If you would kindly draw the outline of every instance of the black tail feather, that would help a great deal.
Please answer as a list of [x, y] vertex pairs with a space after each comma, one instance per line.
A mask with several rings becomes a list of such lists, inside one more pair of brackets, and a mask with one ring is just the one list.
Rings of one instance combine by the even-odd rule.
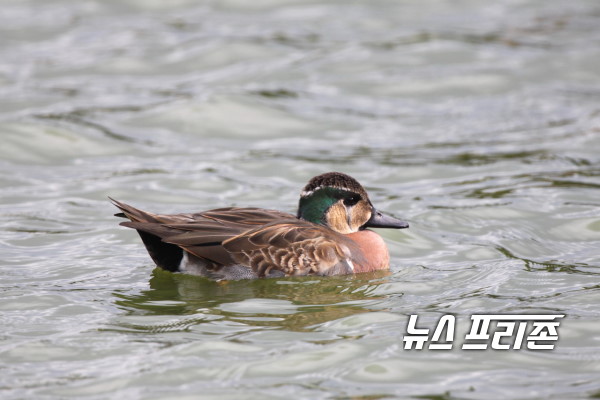
[[158, 236], [139, 230], [137, 230], [149, 254], [155, 263], [155, 264], [164, 269], [169, 271], [176, 272], [178, 271], [183, 255], [183, 250], [178, 246], [163, 242]]

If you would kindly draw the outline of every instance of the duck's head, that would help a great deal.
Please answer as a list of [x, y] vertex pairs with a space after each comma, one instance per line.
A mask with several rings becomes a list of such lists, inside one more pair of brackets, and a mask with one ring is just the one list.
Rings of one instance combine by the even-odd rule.
[[376, 210], [372, 204], [364, 188], [353, 178], [345, 174], [337, 172], [330, 172], [312, 178], [304, 188], [301, 194], [297, 216], [301, 219], [327, 226], [333, 230], [345, 234], [352, 233], [369, 227], [382, 228], [393, 228], [397, 229], [408, 228], [408, 223], [383, 214]]

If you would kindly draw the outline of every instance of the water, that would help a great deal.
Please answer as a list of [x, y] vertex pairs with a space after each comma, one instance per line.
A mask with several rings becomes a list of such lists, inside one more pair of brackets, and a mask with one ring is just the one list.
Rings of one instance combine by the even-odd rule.
[[[364, 2], [360, 3], [273, 1], [50, 1], [1, 1], [0, 6], [0, 266], [0, 395], [1, 399], [208, 398], [429, 398], [591, 398], [600, 396], [600, 47], [600, 7], [596, 1], [547, 2], [528, 0], [481, 3], [477, 1]], [[408, 231], [382, 231], [392, 254], [391, 273], [350, 277], [285, 279], [221, 283], [155, 270], [135, 232], [117, 226], [107, 195], [156, 212], [196, 211], [230, 205], [258, 206], [294, 212], [300, 190], [310, 177], [331, 170], [345, 171], [366, 185], [376, 206], [412, 223]], [[464, 335], [472, 313], [565, 313], [556, 350], [544, 351], [442, 351], [405, 351], [401, 346], [409, 315], [417, 313], [422, 327], [432, 327], [441, 315], [451, 313], [457, 317], [457, 336]]]

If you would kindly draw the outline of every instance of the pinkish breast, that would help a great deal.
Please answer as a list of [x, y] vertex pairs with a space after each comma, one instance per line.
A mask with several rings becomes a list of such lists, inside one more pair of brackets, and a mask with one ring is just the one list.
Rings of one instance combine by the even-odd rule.
[[376, 270], [389, 269], [389, 251], [382, 237], [370, 230], [368, 229], [345, 235], [358, 244], [364, 256], [365, 261], [359, 265], [355, 264], [354, 272], [356, 273], [373, 271]]

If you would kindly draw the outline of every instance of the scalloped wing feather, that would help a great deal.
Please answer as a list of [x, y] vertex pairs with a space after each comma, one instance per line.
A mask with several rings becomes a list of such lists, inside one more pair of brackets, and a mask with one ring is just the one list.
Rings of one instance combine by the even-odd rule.
[[326, 228], [304, 221], [294, 220], [276, 223], [248, 232], [223, 242], [223, 246], [229, 253], [235, 262], [250, 267], [260, 276], [268, 275], [273, 269], [282, 271], [287, 275], [328, 275], [352, 273], [353, 267], [351, 257], [356, 251], [360, 251], [353, 243], [342, 235], [333, 232]]

